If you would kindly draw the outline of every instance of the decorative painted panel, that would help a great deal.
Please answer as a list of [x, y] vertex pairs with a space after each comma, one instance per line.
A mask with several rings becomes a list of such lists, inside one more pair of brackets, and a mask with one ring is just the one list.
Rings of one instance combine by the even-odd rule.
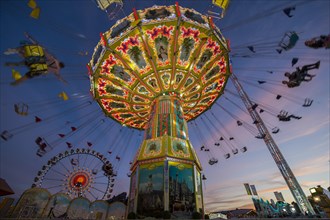
[[193, 175], [193, 167], [192, 165], [174, 162], [169, 162], [169, 208], [171, 212], [177, 212], [190, 213], [194, 212], [196, 208], [195, 197], [195, 189]]
[[163, 163], [159, 164], [154, 163], [146, 166], [141, 166], [139, 170], [139, 189], [137, 213], [142, 214], [148, 216], [154, 216], [156, 212], [164, 209], [164, 168]]

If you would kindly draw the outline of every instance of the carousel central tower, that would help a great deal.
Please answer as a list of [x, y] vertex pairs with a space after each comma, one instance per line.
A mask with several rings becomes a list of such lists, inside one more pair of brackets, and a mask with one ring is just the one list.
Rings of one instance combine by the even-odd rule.
[[201, 181], [201, 165], [191, 144], [188, 138], [187, 127], [183, 114], [180, 100], [176, 97], [165, 95], [155, 99], [152, 107], [150, 120], [147, 128], [145, 132], [145, 138], [141, 145], [131, 168], [132, 171], [130, 193], [130, 210], [142, 215], [149, 213], [155, 216], [157, 212], [165, 210], [172, 212], [185, 212], [202, 211], [203, 207]]
[[221, 94], [231, 72], [228, 55], [229, 49], [228, 44], [217, 27], [213, 24], [212, 19], [206, 17], [192, 9], [182, 8], [178, 4], [171, 6], [156, 6], [142, 10], [136, 11], [119, 21], [105, 33], [101, 34], [101, 39], [94, 51], [92, 59], [88, 65], [92, 94], [106, 115], [126, 126], [145, 130], [144, 140], [140, 146], [131, 167], [131, 179], [128, 209], [128, 213], [133, 212], [141, 216], [150, 216], [159, 217], [162, 212], [167, 211], [176, 216], [184, 216], [196, 212], [203, 212], [203, 200], [201, 176], [202, 167], [189, 140], [187, 125], [187, 121], [194, 119], [208, 109]]

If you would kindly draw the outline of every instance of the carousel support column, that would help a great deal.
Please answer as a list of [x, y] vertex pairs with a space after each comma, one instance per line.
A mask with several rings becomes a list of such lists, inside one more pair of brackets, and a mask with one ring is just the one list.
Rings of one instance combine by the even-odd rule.
[[139, 164], [136, 169], [134, 177], [135, 179], [135, 189], [134, 194], [135, 192], [134, 198], [135, 196], [134, 201], [134, 212], [137, 213], [138, 195], [139, 196], [138, 186], [139, 176]]
[[164, 162], [164, 211], [169, 211], [169, 166], [167, 158]]

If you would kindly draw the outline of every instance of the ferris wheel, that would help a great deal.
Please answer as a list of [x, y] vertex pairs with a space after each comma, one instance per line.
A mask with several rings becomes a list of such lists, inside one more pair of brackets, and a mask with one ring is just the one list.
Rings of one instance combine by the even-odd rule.
[[58, 192], [65, 193], [72, 198], [85, 197], [92, 201], [99, 199], [106, 199], [110, 198], [112, 193], [116, 174], [113, 170], [112, 164], [107, 160], [105, 156], [93, 150], [87, 149], [80, 149], [72, 149], [59, 154], [48, 161], [46, 165], [42, 166], [41, 170], [37, 174], [31, 187], [39, 187], [47, 189], [51, 194], [60, 193]]

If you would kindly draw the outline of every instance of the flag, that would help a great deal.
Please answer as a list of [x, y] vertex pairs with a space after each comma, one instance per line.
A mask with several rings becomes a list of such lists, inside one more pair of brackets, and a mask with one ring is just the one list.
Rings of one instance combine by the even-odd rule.
[[35, 0], [29, 0], [28, 5], [31, 9], [35, 9], [37, 6], [37, 2], [36, 4]]
[[35, 0], [29, 0], [28, 5], [32, 10], [30, 14], [31, 17], [35, 19], [38, 19], [40, 14], [40, 9], [41, 8], [37, 7], [37, 4]]
[[250, 185], [251, 190], [253, 195], [258, 196], [257, 191], [255, 185]]
[[12, 70], [12, 78], [15, 80], [17, 80], [21, 78], [22, 77], [20, 73], [17, 71], [13, 69]]
[[244, 183], [245, 188], [248, 195], [252, 195], [251, 191], [250, 186], [248, 183]]
[[58, 96], [59, 97], [63, 99], [65, 101], [69, 99], [67, 94], [63, 91], [64, 92], [59, 93]]
[[40, 14], [40, 9], [41, 8], [38, 7], [34, 8], [30, 14], [30, 18], [31, 17], [35, 19], [38, 19]]
[[35, 117], [35, 122], [38, 123], [42, 121], [42, 119], [36, 116]]
[[293, 66], [297, 63], [299, 59], [297, 58], [293, 58], [291, 62], [292, 66]]

